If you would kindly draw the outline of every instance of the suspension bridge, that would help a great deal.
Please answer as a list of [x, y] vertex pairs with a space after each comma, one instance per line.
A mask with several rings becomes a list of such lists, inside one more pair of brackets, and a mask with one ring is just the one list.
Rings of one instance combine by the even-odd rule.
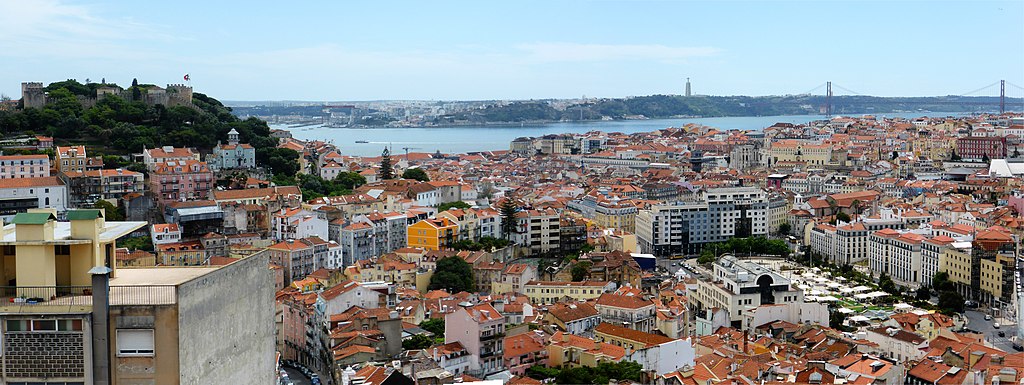
[[[1019, 86], [1004, 80], [1000, 80], [974, 90], [955, 95], [936, 97], [911, 97], [899, 98], [898, 104], [938, 106], [947, 105], [989, 107], [998, 107], [1000, 113], [1005, 113], [1008, 108], [1024, 111], [1024, 97], [1018, 96], [1007, 96], [1007, 85], [1019, 95], [1024, 96], [1024, 87]], [[855, 107], [878, 103], [876, 97], [860, 93], [832, 82], [828, 81], [802, 94], [807, 95], [816, 95], [825, 96], [821, 107], [825, 115], [831, 117], [837, 106], [846, 106]], [[985, 95], [984, 92], [992, 91], [998, 87], [998, 98], [994, 95]], [[834, 93], [834, 89], [843, 93], [838, 95]]]

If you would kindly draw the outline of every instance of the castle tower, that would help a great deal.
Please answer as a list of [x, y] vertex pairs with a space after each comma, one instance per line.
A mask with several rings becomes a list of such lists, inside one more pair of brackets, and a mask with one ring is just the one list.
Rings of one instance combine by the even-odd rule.
[[23, 108], [41, 108], [45, 105], [46, 99], [43, 83], [39, 82], [22, 82], [22, 94]]
[[234, 129], [232, 129], [228, 134], [228, 144], [231, 145], [238, 145], [239, 141], [239, 133]]
[[193, 91], [192, 87], [184, 84], [168, 84], [167, 89], [168, 98], [167, 103], [167, 107], [178, 106], [191, 106], [193, 105], [192, 101]]
[[685, 87], [685, 96], [689, 97], [690, 95], [691, 97], [691, 87], [690, 78], [687, 78], [686, 84]]

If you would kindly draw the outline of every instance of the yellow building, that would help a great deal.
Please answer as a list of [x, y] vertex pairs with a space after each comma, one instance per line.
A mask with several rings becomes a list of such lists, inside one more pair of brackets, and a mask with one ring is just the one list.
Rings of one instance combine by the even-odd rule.
[[58, 146], [55, 154], [56, 158], [57, 169], [61, 172], [83, 172], [87, 170], [87, 165], [89, 161], [87, 157], [85, 146]]
[[438, 250], [449, 249], [451, 245], [459, 239], [459, 229], [458, 224], [447, 218], [444, 217], [440, 218], [422, 220], [408, 227], [407, 234], [408, 247], [415, 247], [432, 250]]
[[344, 273], [348, 279], [358, 282], [393, 282], [400, 287], [416, 287], [417, 268], [416, 264], [397, 261], [364, 260], [357, 261], [355, 265], [347, 267]]
[[595, 367], [602, 362], [620, 362], [625, 355], [625, 348], [606, 343], [598, 342], [591, 339], [559, 331], [553, 335], [547, 348], [548, 352], [548, 367]]
[[805, 162], [809, 165], [826, 165], [832, 163], [832, 148], [831, 144], [797, 140], [787, 139], [773, 142], [769, 151], [770, 162], [773, 164], [780, 162]]
[[526, 295], [533, 304], [552, 304], [562, 302], [568, 299], [579, 301], [584, 301], [597, 298], [607, 291], [611, 291], [615, 284], [611, 282], [590, 281], [576, 282], [550, 281], [529, 281], [525, 287]]
[[450, 209], [437, 213], [437, 217], [442, 218], [446, 218], [458, 224], [459, 226], [459, 238], [466, 240], [474, 240], [479, 238], [478, 235], [479, 230], [478, 228], [480, 221], [476, 216], [476, 212], [471, 209]]
[[621, 347], [632, 352], [648, 348], [673, 341], [675, 339], [658, 334], [653, 334], [603, 322], [595, 328], [595, 340], [601, 342], [609, 343], [613, 345]]
[[987, 292], [997, 298], [1002, 297], [1003, 275], [1003, 271], [1002, 264], [997, 261], [982, 259], [980, 261], [980, 277], [979, 282], [981, 290]]
[[940, 256], [940, 266], [939, 271], [943, 271], [947, 273], [950, 281], [954, 283], [962, 294], [967, 294], [971, 285], [972, 260], [970, 247], [966, 248], [945, 247]]

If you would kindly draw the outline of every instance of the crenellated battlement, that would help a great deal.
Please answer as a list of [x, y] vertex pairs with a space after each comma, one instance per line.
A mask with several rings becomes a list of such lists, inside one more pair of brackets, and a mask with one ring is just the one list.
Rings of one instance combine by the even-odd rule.
[[[144, 91], [140, 101], [150, 105], [164, 105], [169, 107], [178, 106], [192, 106], [193, 90], [191, 86], [183, 84], [167, 84], [166, 88], [157, 87]], [[51, 102], [46, 92], [44, 82], [22, 82], [22, 97], [24, 108], [41, 108]], [[103, 86], [96, 89], [96, 95], [91, 97], [77, 96], [80, 103], [85, 107], [91, 107], [100, 99], [109, 95], [114, 95], [129, 100], [134, 100], [136, 96], [130, 91], [114, 86]]]

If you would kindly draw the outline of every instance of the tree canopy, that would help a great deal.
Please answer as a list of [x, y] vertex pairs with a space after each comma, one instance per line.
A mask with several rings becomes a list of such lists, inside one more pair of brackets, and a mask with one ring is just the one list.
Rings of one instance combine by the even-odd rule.
[[443, 212], [453, 208], [460, 209], [468, 209], [472, 207], [469, 204], [463, 201], [456, 201], [454, 202], [449, 202], [438, 205], [438, 212]]
[[297, 185], [302, 192], [304, 199], [314, 199], [325, 196], [338, 196], [351, 194], [353, 189], [366, 183], [365, 177], [355, 172], [342, 172], [333, 180], [326, 180], [316, 175], [306, 174], [299, 174], [292, 178], [287, 177], [276, 174], [274, 182], [279, 185]]
[[[230, 130], [235, 129], [239, 134], [239, 140], [255, 147], [258, 164], [270, 167], [274, 172], [291, 176], [298, 171], [298, 155], [276, 149], [279, 140], [270, 136], [270, 128], [265, 122], [257, 118], [240, 119], [232, 114], [230, 109], [217, 100], [202, 93], [193, 93], [193, 107], [181, 106], [150, 105], [140, 101], [141, 97], [133, 97], [131, 101], [114, 94], [101, 96], [92, 107], [84, 108], [78, 97], [96, 97], [96, 88], [113, 84], [81, 83], [74, 80], [50, 83], [46, 88], [50, 102], [41, 108], [28, 108], [18, 111], [0, 111], [0, 134], [5, 136], [30, 133], [50, 135], [62, 143], [86, 144], [105, 155], [127, 155], [140, 152], [144, 148], [154, 148], [158, 146], [193, 147], [204, 153], [209, 152], [217, 143], [227, 141]], [[135, 85], [131, 91], [141, 93], [145, 85]]]
[[499, 239], [488, 236], [483, 236], [477, 242], [469, 239], [463, 239], [455, 242], [451, 247], [455, 250], [484, 251], [490, 251], [496, 249], [500, 249], [508, 246], [511, 242], [504, 239]]
[[430, 180], [429, 177], [425, 171], [419, 168], [409, 168], [404, 171], [401, 178], [408, 179], [413, 179], [422, 182], [426, 182]]
[[518, 232], [516, 214], [518, 212], [518, 208], [514, 201], [511, 197], [506, 197], [499, 207], [499, 211], [501, 216], [501, 224], [500, 226], [503, 239], [512, 240], [512, 236]]
[[421, 328], [430, 332], [437, 336], [443, 336], [445, 331], [445, 322], [443, 318], [433, 318], [422, 321], [419, 325]]
[[589, 261], [580, 261], [573, 265], [571, 271], [572, 281], [577, 282], [582, 281], [589, 276], [592, 263]]
[[380, 164], [379, 174], [382, 180], [388, 180], [394, 178], [394, 172], [391, 161], [389, 149], [385, 147], [382, 153]]
[[451, 293], [457, 293], [462, 291], [475, 292], [475, 281], [474, 281], [471, 267], [466, 261], [458, 257], [447, 257], [437, 261], [435, 270], [430, 280], [429, 290], [443, 289]]

